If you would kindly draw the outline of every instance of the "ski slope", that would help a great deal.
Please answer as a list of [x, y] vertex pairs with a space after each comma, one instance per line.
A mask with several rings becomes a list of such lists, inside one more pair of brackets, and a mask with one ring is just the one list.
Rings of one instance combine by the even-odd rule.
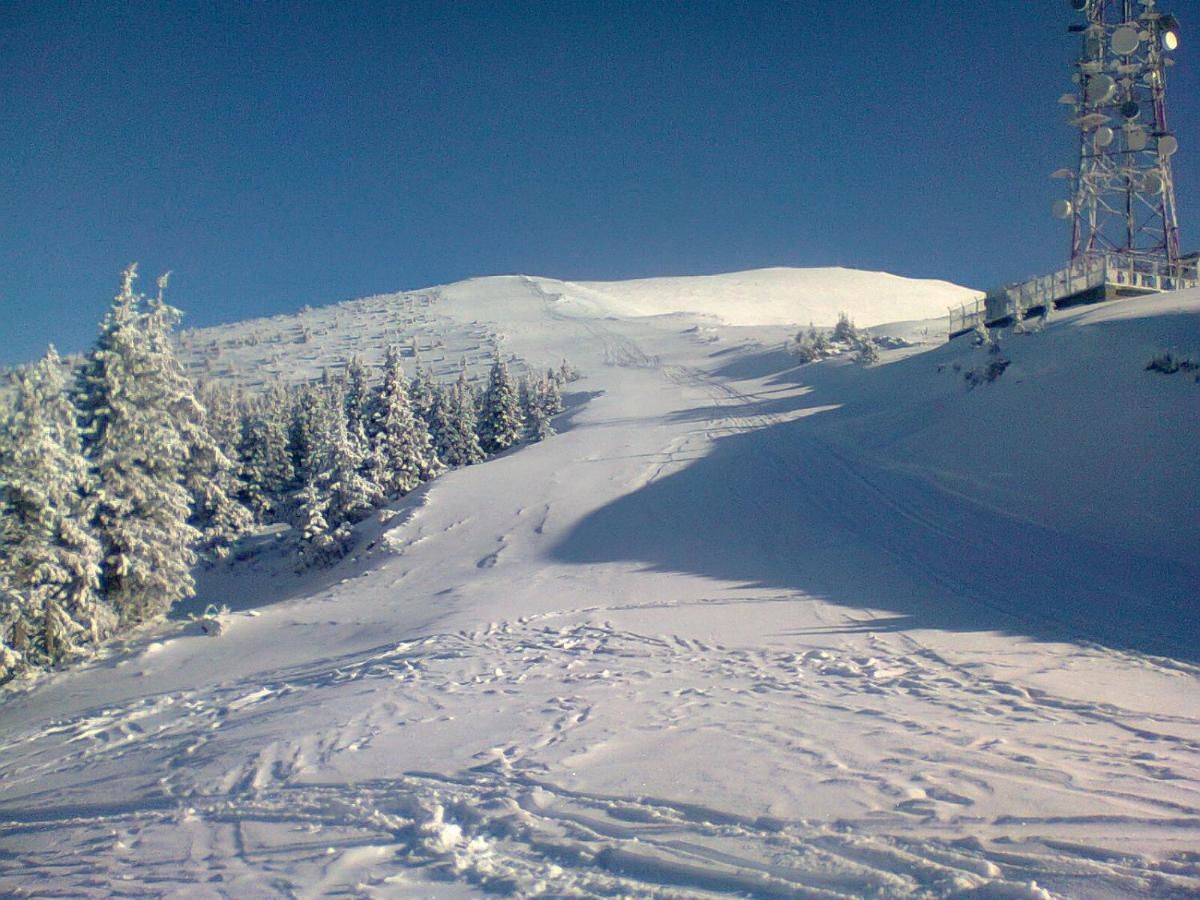
[[[719, 321], [722, 293], [738, 276], [671, 280], [658, 300], [650, 283], [600, 287], [509, 275], [193, 334], [195, 347], [220, 345], [226, 377], [247, 379], [307, 325], [295, 378], [349, 351], [369, 356], [408, 330], [428, 329], [428, 352], [486, 342], [539, 368], [565, 357], [581, 370], [554, 438], [438, 479], [360, 527], [359, 552], [336, 569], [297, 577], [268, 536], [249, 544], [235, 564], [202, 574], [201, 593], [178, 618], [77, 669], [10, 686], [0, 701], [0, 892], [86, 896], [546, 896], [1067, 897], [1194, 896], [1200, 893], [1200, 619], [1197, 615], [1200, 389], [1191, 373], [1147, 373], [1145, 363], [1163, 350], [1200, 360], [1200, 291], [1061, 312], [1040, 333], [1003, 338], [1004, 374], [972, 389], [963, 376], [996, 358], [967, 340], [888, 351], [869, 369], [839, 358], [795, 368], [770, 297], [756, 316], [753, 292], [733, 296]], [[185, 618], [210, 603], [229, 606], [216, 639]], [[922, 319], [945, 307], [943, 288], [931, 285], [928, 308], [900, 306], [894, 319]], [[875, 314], [840, 297], [831, 306], [868, 323]], [[790, 271], [796, 297], [810, 276]], [[939, 335], [936, 321], [903, 329]]]

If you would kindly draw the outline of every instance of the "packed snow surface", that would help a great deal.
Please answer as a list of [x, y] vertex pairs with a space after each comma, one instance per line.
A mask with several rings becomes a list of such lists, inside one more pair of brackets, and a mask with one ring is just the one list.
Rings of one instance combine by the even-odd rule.
[[[1000, 350], [938, 341], [938, 322], [899, 328], [932, 343], [887, 351], [867, 369], [841, 357], [798, 368], [782, 344], [795, 327], [825, 318], [754, 287], [785, 275], [769, 272], [601, 287], [512, 275], [374, 299], [188, 335], [192, 364], [254, 388], [266, 374], [305, 378], [355, 352], [375, 360], [392, 340], [449, 372], [463, 355], [476, 367], [497, 349], [539, 369], [567, 357], [586, 377], [569, 386], [557, 437], [438, 479], [360, 527], [359, 552], [336, 569], [297, 575], [270, 533], [246, 542], [234, 563], [201, 574], [201, 594], [175, 619], [75, 669], [7, 687], [0, 701], [0, 892], [73, 895], [474, 897], [489, 891], [523, 896], [1114, 897], [1200, 895], [1200, 620], [1199, 616], [1200, 389], [1193, 372], [1145, 371], [1158, 353], [1200, 362], [1200, 291], [1058, 312], [1042, 331], [1003, 336]], [[952, 299], [932, 284], [926, 297], [880, 310], [874, 292], [829, 302], [864, 324], [936, 315]], [[230, 607], [218, 621], [186, 619], [211, 603]]]

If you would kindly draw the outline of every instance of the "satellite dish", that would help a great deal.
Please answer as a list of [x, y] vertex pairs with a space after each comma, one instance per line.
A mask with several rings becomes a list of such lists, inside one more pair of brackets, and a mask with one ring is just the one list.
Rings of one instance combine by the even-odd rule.
[[1164, 180], [1161, 175], [1156, 172], [1147, 172], [1141, 178], [1138, 188], [1140, 192], [1150, 194], [1161, 194], [1165, 186]]
[[1071, 123], [1085, 130], [1110, 122], [1112, 118], [1101, 113], [1091, 113], [1071, 120]]
[[1145, 150], [1148, 143], [1148, 136], [1145, 130], [1139, 127], [1129, 128], [1126, 134], [1126, 146], [1128, 150], [1136, 152]]
[[1179, 23], [1175, 16], [1169, 14], [1162, 16], [1159, 20], [1159, 24], [1161, 31], [1161, 40], [1163, 48], [1168, 51], [1172, 51], [1178, 48], [1180, 27]]
[[1140, 114], [1140, 107], [1136, 101], [1130, 100], [1122, 104], [1120, 110], [1122, 116], [1127, 120], [1132, 121], [1138, 118]]
[[1070, 201], [1061, 199], [1053, 203], [1052, 211], [1055, 217], [1066, 220], [1072, 217], [1074, 211], [1073, 205]]
[[1179, 147], [1179, 141], [1172, 135], [1164, 135], [1158, 139], [1158, 149], [1161, 156], [1168, 157], [1173, 156], [1177, 151]]
[[1113, 52], [1119, 55], [1126, 56], [1135, 52], [1139, 44], [1139, 35], [1136, 29], [1127, 25], [1119, 28], [1113, 33], [1110, 43]]
[[1104, 74], [1098, 74], [1089, 79], [1086, 86], [1085, 95], [1087, 102], [1098, 105], [1108, 102], [1116, 92], [1116, 82], [1111, 76]]
[[1115, 133], [1111, 127], [1106, 126], [1102, 126], [1096, 129], [1093, 139], [1094, 145], [1099, 148], [1109, 147], [1115, 139]]
[[1071, 0], [1071, 5], [1074, 10], [1078, 11], [1082, 11], [1086, 9], [1088, 4], [1088, 0]]

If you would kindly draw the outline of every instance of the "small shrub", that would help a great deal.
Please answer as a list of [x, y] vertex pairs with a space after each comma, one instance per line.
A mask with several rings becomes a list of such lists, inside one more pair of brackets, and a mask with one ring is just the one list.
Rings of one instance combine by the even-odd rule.
[[[1183, 358], [1177, 358], [1169, 352], [1164, 352], [1154, 356], [1145, 367], [1145, 371], [1152, 371], [1164, 374], [1174, 374], [1180, 372], [1191, 372], [1200, 370], [1200, 365], [1191, 359]], [[1196, 379], [1200, 382], [1200, 376]]]
[[1011, 364], [1011, 360], [1001, 355], [997, 355], [994, 359], [990, 360], [986, 366], [970, 370], [964, 373], [964, 377], [970, 388], [993, 382], [998, 379]]
[[879, 352], [876, 343], [872, 340], [866, 340], [860, 345], [855, 357], [855, 362], [860, 365], [867, 366], [875, 364], [879, 361]]

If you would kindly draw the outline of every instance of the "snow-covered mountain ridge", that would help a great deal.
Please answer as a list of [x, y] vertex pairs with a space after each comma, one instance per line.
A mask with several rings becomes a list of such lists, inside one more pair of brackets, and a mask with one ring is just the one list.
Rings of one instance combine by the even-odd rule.
[[233, 376], [252, 387], [272, 378], [287, 380], [315, 377], [323, 365], [341, 366], [355, 353], [376, 362], [388, 342], [421, 348], [422, 361], [444, 377], [456, 374], [461, 360], [477, 375], [497, 348], [495, 328], [483, 323], [500, 322], [511, 329], [526, 321], [537, 321], [548, 304], [557, 316], [585, 318], [628, 317], [691, 314], [730, 326], [832, 326], [844, 312], [862, 326], [943, 318], [948, 308], [978, 296], [978, 292], [942, 281], [903, 278], [889, 274], [840, 268], [771, 268], [726, 274], [604, 282], [574, 282], [524, 275], [489, 276], [433, 287], [349, 301], [295, 313], [184, 332], [182, 345], [193, 372], [219, 377]]
[[1038, 334], [1002, 334], [998, 353], [959, 339], [885, 352], [876, 367], [837, 358], [801, 367], [781, 347], [798, 323], [728, 326], [673, 296], [625, 312], [570, 284], [509, 275], [192, 334], [192, 358], [222, 378], [306, 377], [346, 356], [415, 340], [424, 363], [455, 368], [458, 355], [512, 353], [538, 367], [567, 357], [583, 372], [553, 439], [444, 476], [397, 503], [394, 517], [362, 523], [358, 553], [333, 571], [300, 577], [267, 547], [206, 575], [194, 606], [229, 604], [220, 639], [205, 637], [182, 617], [85, 666], [9, 690], [0, 701], [0, 891], [74, 894], [477, 896], [487, 891], [527, 896], [1194, 896], [1200, 892], [1200, 712], [1196, 705], [1200, 628], [1197, 616], [1200, 390], [1193, 373], [1146, 371], [1157, 354], [1200, 361], [1200, 291], [1060, 312]]

